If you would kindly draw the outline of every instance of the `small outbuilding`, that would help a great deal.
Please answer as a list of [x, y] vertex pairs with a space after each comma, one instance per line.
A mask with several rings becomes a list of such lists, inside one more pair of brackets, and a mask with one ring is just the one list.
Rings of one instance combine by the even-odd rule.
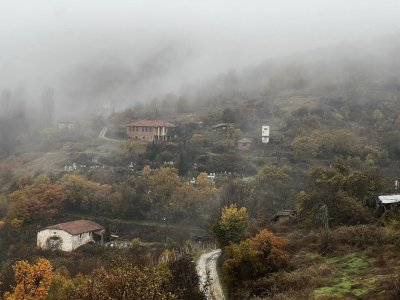
[[385, 211], [389, 209], [395, 208], [399, 208], [400, 206], [400, 195], [398, 194], [396, 195], [381, 195], [376, 197], [376, 204], [379, 206], [383, 207]]
[[239, 140], [238, 139], [237, 146], [238, 144], [238, 149], [241, 150], [242, 150], [246, 151], [250, 149], [252, 144], [251, 140], [247, 138], [243, 138]]
[[103, 242], [103, 238], [105, 231], [104, 227], [92, 221], [86, 220], [76, 220], [74, 221], [49, 226], [38, 232], [37, 237], [37, 247], [41, 249], [52, 250], [58, 250], [70, 252], [83, 245], [88, 243]]
[[75, 127], [74, 123], [72, 122], [65, 121], [63, 122], [58, 122], [57, 125], [58, 129], [61, 130], [68, 130], [72, 131]]
[[297, 214], [298, 213], [294, 210], [284, 210], [277, 212], [271, 220], [272, 221], [281, 223], [289, 221], [295, 218]]
[[217, 131], [222, 130], [226, 130], [234, 128], [234, 124], [232, 123], [220, 123], [215, 125], [214, 126], [213, 124], [212, 129]]

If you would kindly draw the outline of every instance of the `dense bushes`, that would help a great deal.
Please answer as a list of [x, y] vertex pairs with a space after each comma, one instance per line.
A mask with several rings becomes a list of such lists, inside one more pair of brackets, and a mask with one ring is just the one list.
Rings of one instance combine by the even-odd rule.
[[224, 251], [224, 258], [223, 269], [224, 277], [229, 286], [233, 288], [238, 287], [248, 280], [256, 279], [279, 270], [286, 266], [289, 258], [288, 253], [282, 248], [285, 240], [275, 236], [269, 230], [263, 230], [253, 237], [242, 241], [238, 244], [232, 244], [226, 247]]
[[71, 278], [68, 271], [65, 267], [60, 267], [53, 272], [51, 262], [46, 259], [39, 259], [36, 264], [30, 264], [26, 261], [18, 261], [14, 267], [16, 284], [12, 291], [5, 294], [5, 298], [10, 300], [27, 299], [89, 299], [146, 299], [169, 300], [175, 299], [186, 300], [204, 300], [204, 295], [200, 292], [198, 278], [194, 264], [190, 257], [178, 256], [167, 264], [162, 262], [154, 264], [147, 253], [140, 259], [128, 257], [118, 257], [113, 259], [109, 265], [105, 264], [86, 275], [79, 274]]
[[354, 225], [370, 223], [373, 219], [372, 211], [367, 208], [364, 204], [364, 200], [373, 195], [390, 191], [388, 182], [388, 178], [384, 177], [377, 169], [368, 169], [352, 172], [345, 166], [341, 164], [337, 164], [332, 168], [316, 168], [311, 173], [311, 182], [308, 192], [299, 192], [298, 199], [300, 217], [309, 225], [331, 227], [346, 225]]

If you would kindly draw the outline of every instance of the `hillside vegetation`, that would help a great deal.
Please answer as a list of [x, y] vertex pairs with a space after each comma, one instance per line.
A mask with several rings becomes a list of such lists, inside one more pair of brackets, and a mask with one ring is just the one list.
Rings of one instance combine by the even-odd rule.
[[[268, 62], [240, 73], [234, 71], [219, 75], [188, 95], [168, 94], [114, 113], [105, 118], [95, 116], [82, 118], [72, 131], [57, 129], [55, 125], [44, 128], [27, 117], [17, 122], [13, 117], [2, 117], [0, 131], [0, 235], [1, 293], [5, 299], [22, 299], [23, 284], [36, 284], [37, 291], [30, 295], [31, 299], [150, 299], [203, 299], [192, 258], [216, 243], [222, 250], [219, 272], [229, 299], [397, 299], [400, 295], [399, 233], [400, 209], [386, 210], [375, 205], [376, 195], [396, 193], [394, 182], [399, 179], [400, 139], [400, 75], [395, 53], [390, 69], [377, 53], [368, 53], [357, 58], [348, 53], [342, 53], [343, 58], [353, 58], [353, 64], [330, 61], [326, 52], [312, 58], [303, 58], [295, 64], [290, 62]], [[91, 219], [105, 226], [107, 242], [116, 235], [131, 246], [126, 249], [112, 249], [97, 244], [83, 246], [71, 253], [36, 250], [36, 232], [45, 226], [76, 219]], [[176, 125], [174, 140], [158, 143], [145, 143], [127, 138], [125, 125], [135, 119], [153, 119], [155, 115]], [[285, 223], [274, 224], [271, 219], [277, 212], [286, 209], [297, 210], [296, 217]], [[261, 143], [261, 125], [270, 125], [271, 131], [269, 144]], [[239, 150], [236, 142], [244, 136], [253, 142], [249, 150]], [[231, 128], [216, 130], [212, 126], [220, 123], [232, 124]], [[98, 136], [105, 126], [109, 140]]]

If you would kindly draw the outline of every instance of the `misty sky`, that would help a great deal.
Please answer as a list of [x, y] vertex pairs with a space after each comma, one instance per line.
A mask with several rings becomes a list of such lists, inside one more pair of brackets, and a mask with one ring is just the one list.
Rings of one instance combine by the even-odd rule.
[[[63, 0], [38, 0], [32, 1], [0, 0], [0, 89], [14, 87], [23, 81], [33, 93], [47, 86], [54, 86], [65, 102], [72, 95], [79, 96], [86, 83], [95, 89], [97, 79], [102, 89], [110, 82], [109, 90], [104, 95], [96, 94], [92, 97], [108, 98], [110, 90], [115, 90], [114, 98], [123, 97], [141, 98], [150, 97], [159, 92], [178, 91], [181, 85], [232, 69], [239, 69], [273, 58], [348, 41], [371, 39], [381, 35], [399, 34], [400, 30], [400, 1], [267, 1], [183, 1]], [[89, 91], [84, 97], [91, 97]], [[105, 78], [105, 73], [113, 75]]]

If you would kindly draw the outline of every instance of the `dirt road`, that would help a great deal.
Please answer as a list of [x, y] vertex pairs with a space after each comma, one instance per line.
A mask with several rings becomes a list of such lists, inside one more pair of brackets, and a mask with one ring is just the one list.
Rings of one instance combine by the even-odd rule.
[[211, 282], [208, 288], [206, 288], [205, 292], [208, 300], [223, 300], [225, 299], [220, 283], [218, 276], [217, 269], [217, 260], [221, 253], [221, 249], [217, 249], [212, 251], [205, 253], [201, 256], [197, 263], [197, 272], [200, 278], [200, 287], [204, 292], [204, 285], [205, 287], [207, 282]]
[[99, 138], [109, 141], [114, 142], [120, 142], [120, 140], [116, 140], [114, 139], [108, 138], [105, 136], [107, 132], [108, 128], [107, 130], [107, 127], [104, 127], [99, 134]]

